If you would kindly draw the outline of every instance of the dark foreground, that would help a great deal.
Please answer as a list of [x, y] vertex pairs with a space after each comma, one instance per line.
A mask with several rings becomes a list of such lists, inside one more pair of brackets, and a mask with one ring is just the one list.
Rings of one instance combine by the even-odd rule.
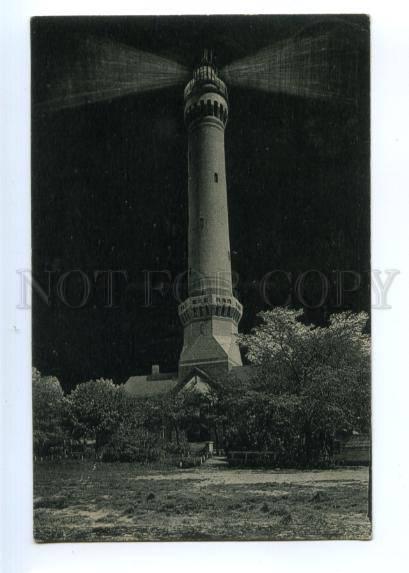
[[39, 542], [82, 541], [268, 540], [323, 539], [369, 539], [372, 530], [367, 516], [368, 468], [360, 468], [309, 471], [230, 469], [214, 458], [201, 467], [187, 470], [165, 469], [149, 469], [140, 465], [79, 462], [36, 463], [34, 470], [34, 537]]

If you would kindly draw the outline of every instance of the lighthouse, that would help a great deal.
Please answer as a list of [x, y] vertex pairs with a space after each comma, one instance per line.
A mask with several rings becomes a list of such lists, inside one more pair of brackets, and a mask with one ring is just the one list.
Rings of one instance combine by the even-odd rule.
[[188, 298], [180, 304], [178, 311], [184, 330], [184, 340], [179, 362], [179, 379], [184, 379], [196, 366], [213, 378], [225, 374], [232, 368], [242, 364], [237, 338], [238, 325], [242, 315], [242, 306], [233, 294], [229, 230], [224, 137], [228, 116], [228, 95], [226, 85], [219, 77], [210, 52], [205, 51], [203, 59], [193, 72], [193, 77], [186, 86], [184, 92], [184, 115], [188, 138]]

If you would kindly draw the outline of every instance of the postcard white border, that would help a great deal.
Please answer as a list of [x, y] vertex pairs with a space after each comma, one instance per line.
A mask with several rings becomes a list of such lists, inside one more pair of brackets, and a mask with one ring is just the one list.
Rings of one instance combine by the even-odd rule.
[[[0, 568], [8, 573], [33, 572], [41, 573], [167, 571], [250, 571], [267, 568], [280, 572], [349, 573], [368, 570], [401, 571], [407, 561], [407, 518], [409, 490], [408, 433], [407, 412], [409, 400], [407, 366], [408, 326], [408, 257], [409, 89], [408, 62], [409, 58], [408, 9], [406, 2], [332, 1], [253, 2], [212, 0], [200, 3], [181, 1], [144, 4], [133, 1], [79, 0], [61, 1], [11, 0], [3, 5], [1, 23], [1, 76], [0, 158], [1, 204], [0, 217], [1, 281], [0, 285], [1, 323], [0, 367], [1, 409], [1, 517], [0, 524], [1, 546]], [[390, 295], [391, 310], [373, 311], [374, 359], [373, 387], [374, 425], [374, 539], [370, 542], [158, 543], [112, 543], [39, 545], [32, 542], [31, 406], [30, 381], [31, 356], [30, 343], [31, 318], [29, 312], [16, 309], [19, 285], [16, 270], [30, 267], [30, 63], [29, 17], [42, 15], [128, 15], [153, 14], [367, 13], [371, 16], [372, 74], [372, 268], [400, 270]]]

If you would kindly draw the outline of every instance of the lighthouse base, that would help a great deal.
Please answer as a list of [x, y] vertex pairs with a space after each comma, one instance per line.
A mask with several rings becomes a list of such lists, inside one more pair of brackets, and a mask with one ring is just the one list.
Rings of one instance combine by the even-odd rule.
[[217, 378], [225, 376], [231, 368], [242, 365], [241, 357], [239, 347], [237, 340], [237, 324], [231, 318], [223, 317], [211, 317], [201, 320], [194, 320], [184, 326], [184, 345], [181, 354], [179, 364], [179, 379], [183, 379], [188, 375], [190, 371], [197, 367], [209, 374], [213, 378]]

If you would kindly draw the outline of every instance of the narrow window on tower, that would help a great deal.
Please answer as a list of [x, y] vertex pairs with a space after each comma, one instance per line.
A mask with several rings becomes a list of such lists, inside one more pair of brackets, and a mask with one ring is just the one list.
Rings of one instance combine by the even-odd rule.
[[202, 217], [200, 217], [200, 229], [203, 230], [204, 226], [204, 218]]
[[217, 183], [218, 183], [218, 173], [215, 172], [214, 175], [214, 182]]

